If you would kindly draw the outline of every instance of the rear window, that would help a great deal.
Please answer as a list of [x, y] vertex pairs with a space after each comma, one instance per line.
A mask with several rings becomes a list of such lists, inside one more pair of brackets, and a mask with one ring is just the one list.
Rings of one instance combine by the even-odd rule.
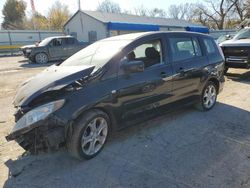
[[201, 50], [197, 39], [196, 38], [188, 37], [174, 37], [169, 39], [170, 41], [171, 49], [173, 53], [173, 61], [179, 61], [192, 58], [199, 56], [202, 56]]
[[216, 53], [216, 48], [215, 44], [212, 39], [203, 39], [206, 49], [206, 50], [208, 53], [209, 54]]

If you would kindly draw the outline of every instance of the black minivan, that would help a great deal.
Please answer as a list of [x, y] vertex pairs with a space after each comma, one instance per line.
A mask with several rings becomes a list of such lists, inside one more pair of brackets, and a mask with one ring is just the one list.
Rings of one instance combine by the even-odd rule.
[[158, 114], [163, 113], [177, 106], [181, 107], [187, 104], [193, 104], [201, 110], [206, 111], [211, 109], [215, 105], [218, 93], [222, 90], [224, 82], [224, 57], [220, 49], [212, 38], [207, 35], [189, 32], [145, 32], [116, 36], [98, 41], [75, 54], [60, 64], [54, 65], [48, 68], [41, 73], [22, 84], [14, 100], [14, 104], [17, 109], [15, 115], [16, 123], [12, 131], [5, 139], [9, 140], [16, 140], [24, 149], [34, 153], [41, 150], [45, 150], [66, 145], [70, 153], [76, 157], [89, 159], [97, 155], [101, 150], [111, 132], [132, 124], [151, 118]]

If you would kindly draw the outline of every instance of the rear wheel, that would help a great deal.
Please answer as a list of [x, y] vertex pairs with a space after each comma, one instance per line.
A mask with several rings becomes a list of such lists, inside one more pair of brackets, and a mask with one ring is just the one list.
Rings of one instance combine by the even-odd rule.
[[196, 104], [196, 108], [197, 108], [202, 111], [207, 111], [211, 109], [212, 109], [216, 102], [217, 98], [217, 93], [216, 84], [215, 86], [214, 82], [209, 81], [204, 88], [201, 96], [200, 99], [199, 103]]
[[35, 55], [35, 59], [36, 63], [41, 64], [46, 64], [48, 62], [48, 58], [47, 54], [43, 53], [39, 53]]
[[73, 128], [74, 129], [71, 138], [68, 138], [67, 146], [68, 148], [69, 153], [74, 157], [81, 159], [85, 158], [86, 159], [90, 159], [96, 156], [103, 148], [106, 142], [110, 128], [110, 122], [109, 118], [107, 114], [99, 110], [92, 110], [83, 115], [75, 124]]

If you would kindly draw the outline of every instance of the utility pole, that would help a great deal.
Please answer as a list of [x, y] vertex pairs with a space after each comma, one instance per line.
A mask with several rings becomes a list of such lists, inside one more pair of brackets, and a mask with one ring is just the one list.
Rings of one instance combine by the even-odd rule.
[[36, 12], [34, 2], [33, 0], [30, 0], [32, 12], [33, 20], [32, 18], [33, 22], [32, 20], [33, 24], [33, 27], [35, 31], [36, 29], [36, 22], [35, 24], [36, 20], [35, 22], [35, 16]]
[[78, 0], [78, 10], [81, 10], [81, 0]]

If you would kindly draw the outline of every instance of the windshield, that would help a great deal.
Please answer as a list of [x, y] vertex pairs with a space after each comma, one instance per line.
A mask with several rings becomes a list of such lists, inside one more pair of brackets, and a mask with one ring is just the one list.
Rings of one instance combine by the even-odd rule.
[[40, 46], [44, 46], [48, 44], [51, 40], [51, 38], [46, 38], [40, 42], [39, 45]]
[[233, 38], [234, 34], [229, 34], [231, 35], [223, 35], [221, 36], [216, 40], [218, 44], [219, 44], [225, 41]]
[[246, 28], [248, 29], [244, 29], [240, 30], [234, 38], [235, 39], [237, 40], [242, 39], [250, 39], [250, 28]]
[[101, 67], [107, 63], [110, 59], [124, 47], [129, 43], [132, 41], [130, 40], [116, 40], [112, 41], [100, 41], [88, 46], [75, 54], [63, 62], [60, 66], [76, 66], [93, 65], [97, 69]]

